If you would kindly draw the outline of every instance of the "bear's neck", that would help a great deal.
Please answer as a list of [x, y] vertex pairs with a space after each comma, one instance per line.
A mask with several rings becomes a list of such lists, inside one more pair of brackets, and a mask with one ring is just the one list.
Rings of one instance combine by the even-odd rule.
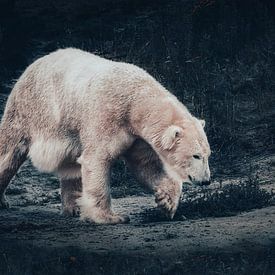
[[181, 124], [183, 120], [192, 118], [192, 116], [187, 109], [175, 96], [165, 89], [162, 85], [155, 81], [150, 81], [146, 86], [142, 85], [142, 89], [134, 93], [135, 95], [131, 103], [131, 108], [128, 119], [134, 135], [137, 135], [152, 145], [153, 140], [159, 137], [168, 126]]
[[190, 116], [190, 114], [186, 108], [182, 104], [172, 97], [167, 97], [166, 95], [159, 98], [157, 97], [148, 98], [140, 102], [136, 102], [132, 115], [131, 123], [135, 134], [143, 139], [148, 143], [156, 150], [164, 131], [171, 125], [181, 125], [183, 120], [188, 116]]

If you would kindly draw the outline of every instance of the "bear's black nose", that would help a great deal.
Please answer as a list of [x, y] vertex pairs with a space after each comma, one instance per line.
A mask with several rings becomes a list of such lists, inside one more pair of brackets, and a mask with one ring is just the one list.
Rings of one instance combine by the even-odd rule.
[[211, 181], [209, 180], [210, 181], [205, 181], [201, 182], [201, 185], [205, 186], [210, 185]]

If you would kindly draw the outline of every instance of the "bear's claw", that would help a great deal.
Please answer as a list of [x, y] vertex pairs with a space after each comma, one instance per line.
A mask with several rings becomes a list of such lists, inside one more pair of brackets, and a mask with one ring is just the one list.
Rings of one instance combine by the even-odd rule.
[[173, 219], [177, 209], [179, 201], [179, 197], [175, 192], [174, 196], [170, 196], [172, 195], [168, 192], [160, 189], [160, 190], [157, 191], [155, 195], [155, 202], [156, 202], [158, 207], [168, 218]]
[[111, 214], [107, 215], [103, 218], [96, 220], [95, 221], [96, 223], [103, 224], [116, 224], [125, 223], [129, 223], [130, 219], [127, 215], [120, 215], [114, 214]]
[[130, 221], [130, 220], [129, 216], [125, 215], [113, 215], [113, 216], [109, 218], [109, 222], [106, 222], [110, 224], [125, 223], [129, 223]]

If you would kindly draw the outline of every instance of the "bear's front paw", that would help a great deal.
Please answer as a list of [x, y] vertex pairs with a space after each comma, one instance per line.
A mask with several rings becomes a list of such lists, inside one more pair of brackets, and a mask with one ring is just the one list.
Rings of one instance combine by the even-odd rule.
[[171, 219], [173, 219], [174, 216], [178, 207], [181, 191], [179, 188], [167, 188], [163, 187], [165, 188], [160, 188], [156, 191], [155, 196], [155, 200], [157, 204], [157, 205], [165, 214], [165, 215]]
[[84, 214], [83, 211], [80, 215], [82, 220], [85, 220], [93, 222], [99, 224], [115, 224], [128, 223], [130, 220], [128, 216], [126, 215], [120, 215], [112, 213], [107, 213], [102, 210], [95, 209], [91, 209], [90, 213], [88, 214]]
[[113, 213], [112, 209], [107, 205], [104, 206], [106, 207], [98, 207], [96, 201], [97, 200], [92, 200], [84, 196], [82, 196], [76, 200], [78, 206], [80, 206], [80, 219], [90, 221], [99, 224], [113, 224], [128, 223], [130, 220], [128, 216], [124, 215], [120, 215]]

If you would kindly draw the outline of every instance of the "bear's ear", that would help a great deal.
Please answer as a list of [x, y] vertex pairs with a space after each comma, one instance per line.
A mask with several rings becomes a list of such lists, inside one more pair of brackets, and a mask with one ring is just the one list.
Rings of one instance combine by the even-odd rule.
[[201, 120], [199, 120], [203, 128], [204, 128], [206, 123], [205, 120], [199, 119]]
[[175, 144], [175, 143], [182, 133], [183, 131], [183, 129], [177, 126], [173, 125], [171, 126], [170, 126], [165, 130], [161, 139], [161, 145], [164, 150], [171, 150]]

